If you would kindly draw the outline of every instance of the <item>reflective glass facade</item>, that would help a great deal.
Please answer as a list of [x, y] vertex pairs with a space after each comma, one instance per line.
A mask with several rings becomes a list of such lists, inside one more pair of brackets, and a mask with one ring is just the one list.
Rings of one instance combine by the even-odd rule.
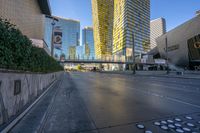
[[95, 54], [96, 58], [102, 58], [105, 56], [113, 55], [112, 54], [112, 40], [113, 16], [113, 0], [91, 0], [92, 2], [92, 8], [93, 22], [94, 34], [95, 50]]
[[123, 55], [127, 57], [132, 57], [133, 39], [134, 36], [134, 40], [135, 48], [134, 46], [135, 52], [135, 56], [140, 58], [141, 54], [145, 53], [149, 50], [150, 40], [150, 0], [114, 0], [114, 10], [113, 39], [113, 54], [116, 55], [122, 56]]
[[[80, 45], [80, 22], [75, 20], [69, 19], [67, 19], [56, 17], [59, 21], [57, 22], [56, 23], [55, 27], [59, 26], [62, 31], [62, 50], [59, 50], [55, 49], [54, 51], [54, 55], [57, 55], [59, 58], [62, 53], [65, 55], [65, 58], [69, 58], [70, 56], [70, 55], [74, 57], [76, 54], [76, 49], [74, 49], [75, 47]], [[52, 29], [51, 22], [52, 24], [52, 19], [46, 18], [45, 25], [45, 37], [44, 39], [50, 49], [51, 47], [51, 37]]]
[[82, 44], [84, 51], [84, 57], [90, 59], [95, 59], [95, 52], [94, 43], [93, 28], [91, 27], [85, 27], [82, 31]]
[[76, 46], [76, 59], [84, 59], [83, 46]]

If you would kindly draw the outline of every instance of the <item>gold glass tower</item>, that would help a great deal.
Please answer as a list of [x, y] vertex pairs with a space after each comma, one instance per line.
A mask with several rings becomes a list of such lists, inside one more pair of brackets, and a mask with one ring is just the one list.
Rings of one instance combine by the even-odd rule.
[[111, 56], [112, 54], [112, 48], [113, 26], [113, 5], [114, 1], [112, 0], [91, 0], [92, 2], [92, 10], [93, 20], [94, 36], [95, 50], [95, 54], [97, 59], [103, 58], [106, 56]]
[[135, 56], [138, 56], [137, 57], [144, 53], [148, 51], [149, 47], [150, 33], [150, 0], [114, 0], [114, 9], [113, 30], [113, 55], [124, 56], [128, 58], [132, 56], [133, 41], [133, 37], [134, 37], [134, 41], [135, 47], [134, 46]]

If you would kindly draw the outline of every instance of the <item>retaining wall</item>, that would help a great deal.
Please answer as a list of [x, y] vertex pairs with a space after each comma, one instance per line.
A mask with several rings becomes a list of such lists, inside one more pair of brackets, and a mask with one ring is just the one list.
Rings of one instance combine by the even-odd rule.
[[21, 112], [39, 96], [42, 94], [47, 87], [57, 79], [58, 79], [63, 72], [59, 72], [46, 74], [41, 74], [21, 73], [10, 73], [0, 72], [0, 125], [4, 124], [8, 122]]

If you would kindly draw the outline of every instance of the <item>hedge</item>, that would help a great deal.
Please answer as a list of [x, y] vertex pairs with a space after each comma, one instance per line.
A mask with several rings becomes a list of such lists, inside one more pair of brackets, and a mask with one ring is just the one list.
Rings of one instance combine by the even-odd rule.
[[14, 70], [18, 70], [34, 72], [45, 72], [43, 73], [50, 72], [54, 72], [58, 71], [63, 70], [63, 67], [53, 58], [46, 53], [44, 49], [34, 47], [28, 37], [22, 34], [20, 30], [16, 28], [16, 26], [12, 24], [7, 20], [1, 19], [0, 17], [0, 68]]

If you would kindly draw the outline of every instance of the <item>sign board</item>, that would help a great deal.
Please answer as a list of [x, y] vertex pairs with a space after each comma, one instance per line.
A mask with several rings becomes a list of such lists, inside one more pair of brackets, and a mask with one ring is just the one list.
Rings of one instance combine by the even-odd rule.
[[155, 64], [166, 64], [166, 60], [162, 59], [155, 59]]
[[194, 46], [196, 49], [200, 49], [200, 42], [196, 42], [195, 44], [194, 42]]
[[58, 49], [62, 49], [62, 29], [61, 31], [60, 27], [55, 27], [54, 32], [54, 40], [53, 38], [54, 42], [54, 48]]

